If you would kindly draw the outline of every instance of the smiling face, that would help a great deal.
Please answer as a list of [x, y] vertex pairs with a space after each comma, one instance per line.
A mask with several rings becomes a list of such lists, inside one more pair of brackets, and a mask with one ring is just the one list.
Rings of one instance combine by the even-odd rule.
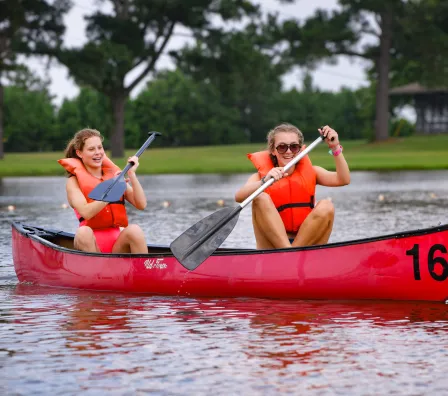
[[277, 159], [279, 167], [282, 167], [289, 163], [300, 151], [301, 147], [299, 140], [299, 136], [294, 132], [276, 132], [274, 139], [274, 149], [272, 153]]
[[92, 168], [94, 169], [101, 168], [103, 158], [105, 154], [101, 138], [96, 136], [88, 138], [84, 141], [84, 145], [82, 150], [76, 150], [76, 153], [80, 159], [81, 158], [86, 168]]

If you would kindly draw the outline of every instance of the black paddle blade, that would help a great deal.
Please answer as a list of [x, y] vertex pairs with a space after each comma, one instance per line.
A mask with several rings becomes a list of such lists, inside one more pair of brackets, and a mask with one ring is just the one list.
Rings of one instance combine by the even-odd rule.
[[236, 225], [242, 206], [235, 208], [225, 208], [213, 213], [195, 224], [177, 238], [170, 244], [170, 248], [173, 254], [183, 266], [189, 270], [194, 270], [214, 252], [224, 241]]
[[92, 190], [88, 196], [89, 198], [94, 200], [108, 202], [110, 203], [119, 201], [122, 197], [126, 190], [126, 183], [123, 179], [123, 177], [120, 178], [121, 174], [111, 179], [109, 179], [99, 184]]

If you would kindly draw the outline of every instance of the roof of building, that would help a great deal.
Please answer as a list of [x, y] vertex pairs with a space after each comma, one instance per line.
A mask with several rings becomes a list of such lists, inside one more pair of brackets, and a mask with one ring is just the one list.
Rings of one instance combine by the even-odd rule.
[[416, 82], [393, 88], [389, 90], [389, 95], [401, 95], [424, 94], [428, 94], [435, 93], [444, 92], [448, 93], [448, 87], [426, 87]]

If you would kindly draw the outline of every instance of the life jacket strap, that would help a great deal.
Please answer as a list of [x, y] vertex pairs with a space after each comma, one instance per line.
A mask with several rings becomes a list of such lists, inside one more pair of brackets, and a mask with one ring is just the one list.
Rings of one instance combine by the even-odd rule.
[[286, 209], [300, 207], [310, 207], [312, 210], [315, 206], [314, 205], [314, 196], [311, 196], [310, 200], [309, 202], [301, 203], [291, 203], [283, 205], [282, 205], [277, 208], [278, 212], [280, 212]]

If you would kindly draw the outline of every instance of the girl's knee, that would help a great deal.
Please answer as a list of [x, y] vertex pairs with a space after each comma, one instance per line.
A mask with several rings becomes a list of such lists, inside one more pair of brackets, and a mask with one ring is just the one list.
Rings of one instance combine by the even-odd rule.
[[271, 198], [267, 193], [263, 192], [262, 192], [253, 200], [252, 204], [253, 208], [255, 205], [255, 208], [260, 207], [265, 207], [268, 205], [273, 205], [273, 202]]
[[126, 228], [127, 232], [138, 234], [139, 233], [143, 233], [143, 232], [140, 226], [136, 224], [129, 224]]
[[98, 251], [96, 243], [96, 239], [92, 229], [87, 226], [80, 226], [76, 232], [74, 240], [74, 248], [80, 250], [92, 252]]
[[81, 226], [81, 228], [80, 226], [76, 232], [75, 237], [75, 238], [79, 240], [85, 240], [90, 241], [94, 236], [93, 229], [87, 226]]
[[328, 199], [322, 199], [324, 200], [320, 200], [316, 206], [313, 211], [315, 215], [322, 217], [334, 218], [335, 210], [333, 203]]
[[140, 226], [136, 224], [131, 224], [127, 226], [125, 230], [127, 235], [130, 239], [144, 239], [145, 237], [144, 233]]

